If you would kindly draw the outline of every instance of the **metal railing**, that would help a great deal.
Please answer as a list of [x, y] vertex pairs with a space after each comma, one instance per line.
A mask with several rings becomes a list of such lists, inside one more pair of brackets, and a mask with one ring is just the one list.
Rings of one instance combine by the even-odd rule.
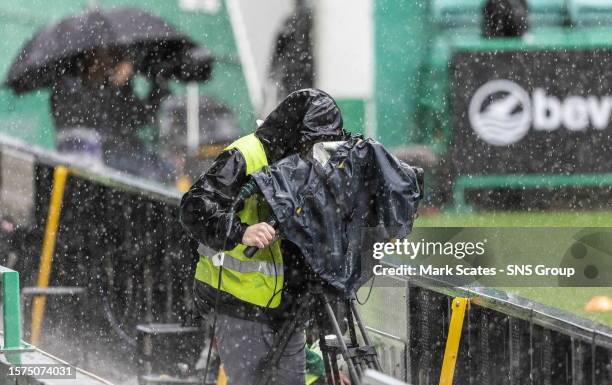
[[[596, 322], [490, 288], [463, 288], [446, 286], [443, 282], [423, 277], [400, 278], [396, 277], [377, 277], [377, 282], [369, 301], [362, 309], [365, 321], [378, 343], [378, 351], [383, 357], [383, 366], [386, 372], [411, 384], [543, 384], [595, 385], [612, 383], [612, 329]], [[453, 377], [443, 370], [445, 362], [453, 357], [447, 353], [449, 344], [457, 343], [456, 335], [460, 335], [454, 368]], [[457, 299], [467, 302], [463, 321], [453, 324], [454, 304]], [[359, 298], [365, 297], [368, 288], [362, 288]]]
[[[0, 266], [0, 279], [2, 283], [2, 299], [3, 315], [2, 319], [3, 329], [1, 333], [3, 337], [3, 345], [0, 351], [0, 373], [9, 372], [9, 367], [17, 365], [68, 365], [67, 363], [26, 343], [22, 339], [21, 308], [20, 298], [21, 298], [19, 273], [4, 266]], [[22, 384], [45, 384], [52, 385], [58, 383], [62, 383], [62, 379], [55, 379], [41, 380], [29, 375], [25, 375], [18, 378], [3, 378], [0, 374], [0, 383]], [[111, 383], [81, 369], [75, 368], [74, 381], [83, 385], [112, 385]]]

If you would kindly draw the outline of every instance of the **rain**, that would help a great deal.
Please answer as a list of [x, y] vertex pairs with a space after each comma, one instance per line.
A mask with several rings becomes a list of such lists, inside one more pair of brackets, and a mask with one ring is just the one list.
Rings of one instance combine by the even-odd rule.
[[612, 213], [611, 208], [612, 90], [609, 63], [612, 52], [612, 0], [81, 0], [77, 1], [7, 0], [0, 4], [0, 265], [1, 291], [0, 383], [153, 385], [158, 384], [254, 385], [277, 384], [323, 385], [612, 384]]

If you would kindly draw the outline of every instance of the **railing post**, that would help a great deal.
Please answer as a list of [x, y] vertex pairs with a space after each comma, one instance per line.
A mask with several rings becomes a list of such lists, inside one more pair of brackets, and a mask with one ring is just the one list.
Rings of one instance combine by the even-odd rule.
[[[47, 221], [45, 225], [45, 229], [37, 280], [37, 287], [42, 288], [48, 287], [52, 270], [53, 257], [59, 228], [59, 223], [65, 188], [69, 172], [68, 168], [64, 166], [56, 166], [54, 170], [52, 191], [49, 206]], [[36, 345], [40, 342], [40, 338], [46, 302], [46, 297], [42, 295], [34, 297], [32, 306], [31, 329], [31, 344]]]
[[4, 340], [3, 349], [19, 349], [22, 347], [21, 340], [21, 315], [20, 300], [19, 273], [3, 267], [0, 270], [2, 274], [3, 319], [4, 327]]
[[464, 318], [469, 301], [467, 298], [463, 298], [457, 297], [452, 300], [451, 304], [452, 308], [452, 312], [446, 344], [440, 378], [439, 385], [452, 385], [454, 376], [456, 363], [458, 356], [459, 348], [464, 322]]
[[31, 350], [31, 347], [22, 342], [20, 293], [19, 273], [3, 266], [0, 266], [0, 279], [2, 282], [3, 323], [3, 345], [0, 351], [10, 363], [17, 365], [21, 364], [21, 353]]

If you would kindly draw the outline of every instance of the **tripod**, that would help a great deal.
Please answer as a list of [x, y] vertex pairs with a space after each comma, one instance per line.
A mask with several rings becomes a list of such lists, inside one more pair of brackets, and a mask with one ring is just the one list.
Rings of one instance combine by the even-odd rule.
[[[348, 325], [349, 341], [345, 340], [328, 295], [324, 291], [322, 283], [316, 282], [310, 284], [310, 288], [302, 299], [293, 305], [291, 318], [284, 323], [275, 339], [271, 349], [266, 358], [264, 368], [256, 384], [261, 385], [267, 385], [273, 376], [284, 351], [292, 334], [297, 328], [310, 314], [314, 308], [315, 314], [314, 319], [319, 331], [319, 342], [324, 361], [327, 385], [340, 385], [340, 373], [338, 367], [338, 353], [342, 356], [347, 365], [352, 385], [361, 385], [360, 379], [365, 369], [369, 368], [380, 371], [381, 369], [377, 354], [370, 340], [354, 303], [354, 298], [345, 300]], [[364, 345], [359, 345], [355, 324], [359, 329]]]

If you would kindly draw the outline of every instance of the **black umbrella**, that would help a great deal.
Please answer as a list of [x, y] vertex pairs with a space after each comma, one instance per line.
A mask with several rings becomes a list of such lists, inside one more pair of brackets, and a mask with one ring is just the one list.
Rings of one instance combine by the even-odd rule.
[[115, 8], [106, 10], [96, 9], [68, 17], [53, 25], [44, 27], [35, 34], [26, 44], [11, 66], [6, 81], [11, 88], [20, 93], [52, 85], [54, 78], [75, 69], [78, 58], [90, 51], [101, 48], [131, 49], [139, 54], [139, 69], [143, 70], [170, 59], [178, 53], [183, 53], [197, 46], [194, 42], [160, 18], [140, 9], [132, 8]]

